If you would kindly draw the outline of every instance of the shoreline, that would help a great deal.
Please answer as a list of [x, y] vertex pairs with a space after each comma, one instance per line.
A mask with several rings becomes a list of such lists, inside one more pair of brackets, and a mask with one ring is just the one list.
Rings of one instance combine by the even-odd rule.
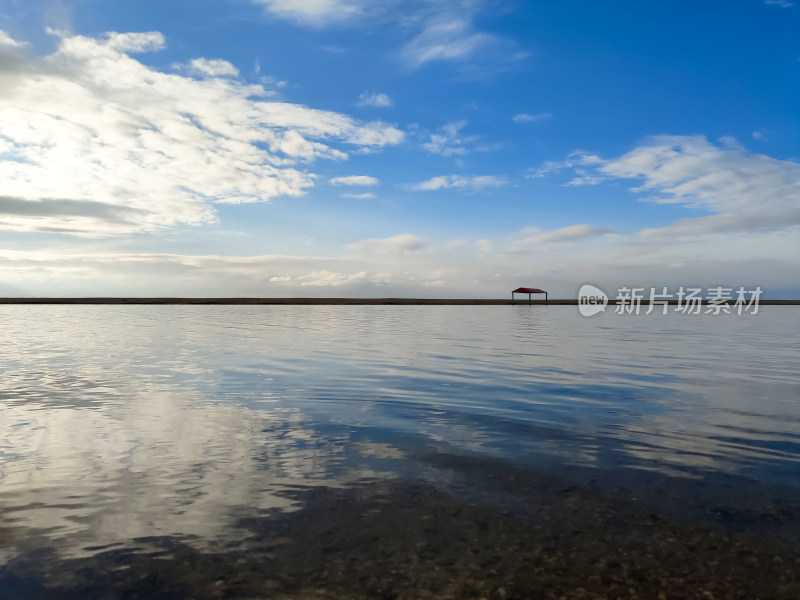
[[[0, 299], [0, 304], [96, 304], [119, 305], [559, 305], [578, 306], [578, 299], [523, 300], [499, 299], [385, 298], [269, 298], [247, 297], [210, 297], [206, 298], [190, 297], [70, 297], [63, 298], [36, 297], [9, 297]], [[767, 300], [763, 299], [758, 302], [760, 306], [800, 305], [800, 299], [782, 300]], [[638, 303], [642, 306], [648, 306], [651, 302], [645, 298]], [[678, 306], [678, 300], [670, 300], [666, 303], [671, 306]], [[608, 305], [617, 305], [616, 299], [608, 299]], [[702, 298], [701, 305], [708, 305], [708, 301]], [[727, 303], [732, 306], [733, 301]]]

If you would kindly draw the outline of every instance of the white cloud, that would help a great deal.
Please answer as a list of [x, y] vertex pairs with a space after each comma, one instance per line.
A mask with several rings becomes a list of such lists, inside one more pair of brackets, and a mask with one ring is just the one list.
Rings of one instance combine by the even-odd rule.
[[787, 0], [764, 0], [764, 4], [769, 5], [775, 5], [784, 8], [788, 8], [794, 6], [794, 3], [790, 2]]
[[[400, 50], [400, 59], [412, 69], [433, 61], [461, 61], [474, 70], [481, 63], [512, 63], [526, 56], [511, 41], [497, 35], [477, 30], [474, 24], [487, 3], [481, 0], [440, 0], [436, 2], [417, 0], [401, 2], [397, 0], [297, 0], [250, 0], [256, 4], [263, 6], [271, 16], [291, 21], [301, 25], [320, 28], [335, 26], [399, 26], [403, 30], [412, 32], [411, 37]], [[326, 46], [335, 52], [340, 48]]]
[[643, 229], [637, 235], [641, 239], [707, 236], [713, 234], [765, 230], [800, 225], [800, 163], [751, 153], [730, 137], [722, 139], [717, 146], [702, 136], [654, 136], [645, 144], [615, 159], [605, 159], [579, 151], [573, 153], [563, 161], [551, 161], [528, 173], [529, 178], [542, 178], [569, 168], [576, 174], [566, 185], [595, 185], [612, 180], [627, 179], [639, 180], [640, 184], [630, 189], [635, 193], [644, 195], [639, 200], [662, 204], [678, 205], [709, 214], [680, 219], [670, 226]]
[[[529, 229], [504, 237], [467, 244], [451, 242], [433, 245], [415, 236], [371, 240], [347, 251], [346, 256], [192, 256], [172, 254], [81, 254], [62, 249], [56, 252], [19, 252], [0, 250], [0, 294], [8, 296], [216, 296], [306, 296], [504, 297], [518, 285], [531, 285], [551, 291], [551, 297], [573, 297], [579, 282], [590, 281], [609, 291], [623, 286], [761, 285], [768, 297], [795, 297], [800, 289], [800, 225], [765, 231], [722, 232], [679, 240], [653, 238], [613, 233], [590, 235], [592, 225], [584, 225], [582, 231], [571, 226], [551, 231]], [[519, 240], [540, 234], [551, 234], [526, 246]]]
[[483, 253], [487, 253], [492, 252], [493, 244], [490, 240], [486, 239], [481, 239], [474, 242], [479, 251]]
[[391, 125], [381, 121], [372, 121], [374, 122], [364, 123], [352, 128], [348, 133], [347, 142], [356, 145], [368, 147], [381, 147], [387, 145], [393, 145], [401, 143], [404, 139], [404, 133], [400, 130]]
[[3, 30], [0, 30], [0, 46], [4, 46], [8, 48], [16, 48], [20, 49], [24, 48], [29, 45], [25, 42], [21, 42], [13, 39], [8, 33]]
[[486, 187], [496, 187], [504, 185], [508, 182], [504, 177], [496, 176], [472, 176], [448, 175], [446, 176], [438, 176], [422, 182], [408, 186], [411, 189], [417, 191], [429, 191], [452, 188], [467, 188], [478, 189]]
[[460, 132], [467, 124], [467, 120], [460, 120], [460, 121], [449, 123], [441, 127], [436, 133], [432, 133], [428, 142], [423, 143], [423, 148], [432, 153], [439, 154], [446, 157], [450, 157], [456, 155], [467, 155], [471, 150], [470, 145], [475, 143], [479, 139], [478, 136], [461, 136]]
[[400, 58], [409, 68], [416, 68], [435, 62], [448, 62], [455, 63], [462, 77], [471, 79], [482, 78], [510, 67], [527, 57], [527, 52], [520, 50], [512, 40], [480, 29], [476, 24], [485, 21], [483, 13], [495, 8], [491, 3], [481, 0], [444, 0], [440, 2], [420, 3], [421, 8], [407, 20], [419, 27], [416, 33], [400, 50]]
[[528, 123], [550, 119], [553, 114], [545, 112], [544, 113], [532, 114], [520, 113], [516, 115], [512, 118], [513, 122], [518, 123]]
[[238, 257], [208, 255], [192, 256], [172, 254], [96, 254], [0, 251], [0, 290], [11, 289], [18, 295], [65, 296], [87, 294], [86, 290], [103, 290], [103, 295], [126, 295], [145, 296], [149, 293], [172, 295], [218, 295], [220, 289], [232, 295], [267, 295], [284, 294], [288, 288], [295, 294], [308, 287], [376, 285], [385, 280], [385, 275], [366, 273], [364, 260], [321, 257], [302, 257], [271, 255]]
[[450, 14], [446, 14], [435, 18], [429, 21], [418, 35], [408, 42], [401, 51], [401, 56], [410, 66], [417, 67], [428, 62], [442, 60], [455, 60], [468, 58], [481, 48], [498, 40], [495, 36], [474, 30], [470, 21]]
[[296, 278], [301, 287], [313, 286], [316, 287], [336, 287], [356, 283], [364, 282], [367, 278], [367, 273], [363, 271], [351, 274], [326, 270], [318, 270]]
[[239, 72], [235, 66], [226, 60], [218, 59], [212, 59], [198, 58], [192, 60], [189, 64], [190, 68], [200, 73], [211, 76], [238, 76]]
[[356, 193], [358, 194], [350, 193], [344, 193], [340, 195], [342, 197], [354, 199], [371, 199], [377, 197], [372, 193]]
[[767, 139], [765, 135], [761, 132], [759, 131], [756, 131], [752, 132], [752, 137], [754, 140], [761, 141], [766, 141]]
[[402, 142], [403, 132], [382, 122], [361, 123], [345, 115], [267, 100], [270, 92], [258, 85], [248, 85], [230, 77], [219, 78], [208, 71], [231, 71], [224, 61], [200, 61], [208, 76], [199, 79], [153, 70], [126, 54], [162, 48], [165, 40], [159, 32], [142, 33], [111, 33], [101, 38], [63, 37], [56, 52], [44, 57], [20, 55], [19, 46], [0, 45], [0, 52], [14, 52], [14, 69], [4, 72], [0, 98], [0, 169], [2, 201], [7, 210], [0, 219], [0, 228], [8, 230], [60, 232], [88, 236], [100, 236], [152, 230], [178, 224], [196, 224], [215, 220], [212, 203], [265, 202], [276, 196], [302, 196], [314, 183], [315, 175], [296, 166], [323, 158], [339, 160], [347, 158], [346, 151], [331, 144], [348, 145], [357, 151]]
[[374, 186], [379, 184], [379, 180], [375, 177], [360, 175], [354, 175], [350, 176], [341, 176], [330, 179], [330, 184], [337, 186], [341, 185], [352, 186]]
[[573, 178], [564, 185], [570, 186], [597, 185], [609, 179], [608, 177], [594, 173], [590, 173], [584, 169], [577, 168], [575, 169], [579, 176]]
[[365, 93], [360, 94], [358, 105], [360, 106], [383, 107], [392, 107], [392, 100], [386, 93]]
[[348, 252], [355, 254], [373, 255], [374, 254], [396, 254], [407, 253], [422, 250], [427, 246], [427, 242], [423, 239], [413, 234], [400, 234], [386, 238], [372, 238], [359, 241], [349, 245], [346, 248]]
[[[112, 50], [122, 53], [136, 53], [156, 51], [164, 48], [166, 44], [163, 34], [154, 31], [152, 32], [134, 32], [128, 33], [110, 32], [105, 35], [105, 40], [102, 45]], [[91, 38], [82, 38], [77, 36], [70, 39], [74, 47], [82, 47], [84, 40], [87, 45], [91, 45], [93, 41]], [[68, 35], [51, 30], [47, 32], [66, 39]], [[81, 50], [87, 50], [86, 46]]]
[[580, 177], [574, 178], [566, 185], [582, 185], [598, 183], [607, 178], [597, 173], [590, 173], [586, 168], [596, 166], [603, 161], [597, 156], [578, 150], [568, 155], [566, 159], [562, 161], [547, 161], [539, 167], [530, 169], [524, 174], [528, 178], [535, 179], [546, 178], [558, 173], [566, 169], [573, 169]]
[[320, 27], [336, 24], [341, 24], [360, 19], [371, 12], [373, 8], [368, 0], [252, 0], [257, 3], [263, 5], [268, 12], [275, 16], [305, 25]]
[[517, 242], [517, 246], [522, 246], [563, 242], [574, 241], [597, 236], [610, 232], [610, 230], [595, 227], [585, 224], [577, 224], [549, 231], [544, 231], [536, 227], [531, 227], [524, 229], [521, 233], [521, 237]]
[[548, 177], [553, 174], [557, 173], [568, 167], [568, 164], [562, 161], [546, 161], [542, 166], [528, 170], [525, 175], [527, 178], [536, 179]]
[[711, 215], [683, 219], [661, 233], [688, 235], [714, 232], [755, 230], [800, 224], [800, 163], [748, 152], [732, 139], [722, 140], [722, 146], [715, 145], [702, 136], [656, 136], [648, 143], [616, 159], [600, 161], [597, 168], [605, 176], [626, 179], [639, 179], [642, 183], [631, 191], [649, 193], [645, 200], [663, 204], [674, 204], [707, 211]]

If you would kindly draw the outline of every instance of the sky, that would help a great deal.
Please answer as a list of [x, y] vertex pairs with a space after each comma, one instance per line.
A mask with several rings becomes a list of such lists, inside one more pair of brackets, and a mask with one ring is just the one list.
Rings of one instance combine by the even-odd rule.
[[613, 292], [620, 287], [762, 287], [764, 298], [800, 298], [800, 4], [790, 0], [679, 1], [504, 0], [159, 0], [0, 0], [0, 296], [506, 297], [518, 286], [546, 288], [552, 297], [573, 298], [585, 282]]

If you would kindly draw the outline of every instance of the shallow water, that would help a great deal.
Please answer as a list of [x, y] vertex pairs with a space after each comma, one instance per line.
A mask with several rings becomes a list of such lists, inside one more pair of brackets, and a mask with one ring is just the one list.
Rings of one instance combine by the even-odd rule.
[[[266, 529], [294, 523], [293, 552], [312, 552], [320, 537], [297, 534], [298, 523], [345, 520], [337, 506], [371, 514], [378, 499], [389, 506], [412, 506], [422, 524], [445, 493], [448, 505], [488, 511], [450, 524], [436, 535], [445, 546], [470, 524], [488, 518], [487, 532], [509, 515], [540, 514], [555, 496], [606, 516], [605, 502], [620, 506], [634, 497], [638, 505], [624, 509], [630, 523], [639, 509], [693, 533], [720, 526], [750, 535], [794, 535], [800, 486], [800, 311], [795, 307], [761, 307], [759, 315], [659, 315], [579, 317], [576, 307], [506, 306], [0, 306], [0, 566], [0, 589], [7, 597], [34, 598], [54, 589], [57, 597], [97, 597], [122, 585], [107, 562], [113, 556], [171, 557], [179, 565], [245, 549], [262, 552], [262, 560], [280, 562], [280, 551], [265, 547]], [[221, 584], [195, 581], [194, 596], [222, 597], [257, 593]], [[341, 576], [334, 596], [381, 595]], [[296, 585], [277, 579], [255, 595], [300, 594]], [[548, 538], [570, 539], [563, 512], [553, 514]], [[93, 561], [85, 580], [61, 577], [76, 569], [74, 561]], [[579, 587], [567, 578], [552, 594], [572, 594]], [[390, 522], [380, 522], [384, 536], [402, 539]], [[765, 546], [765, 552], [792, 562], [796, 556]], [[466, 588], [440, 590], [435, 595], [468, 596]], [[323, 555], [305, 574], [330, 567]], [[168, 592], [151, 581], [148, 595]], [[344, 539], [351, 534], [335, 529], [326, 535]], [[408, 597], [426, 591], [411, 585]]]

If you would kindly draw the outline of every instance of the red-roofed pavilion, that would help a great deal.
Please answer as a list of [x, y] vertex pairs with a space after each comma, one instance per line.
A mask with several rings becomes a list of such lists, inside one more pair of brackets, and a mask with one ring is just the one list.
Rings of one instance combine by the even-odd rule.
[[548, 293], [542, 289], [534, 288], [521, 287], [512, 291], [512, 303], [515, 299], [513, 294], [520, 293], [524, 294], [527, 293], [529, 297], [529, 305], [531, 302], [531, 294], [545, 294], [545, 299], [547, 304], [548, 298]]

